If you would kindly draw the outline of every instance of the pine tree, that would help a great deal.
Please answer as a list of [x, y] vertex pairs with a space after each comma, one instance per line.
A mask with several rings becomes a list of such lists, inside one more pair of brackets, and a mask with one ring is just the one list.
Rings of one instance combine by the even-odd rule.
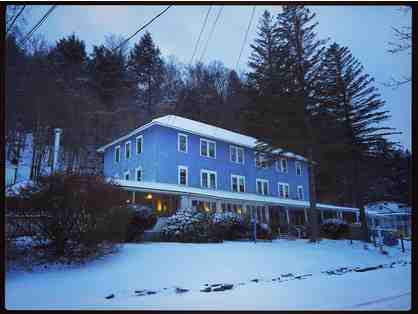
[[360, 217], [364, 240], [369, 241], [366, 217], [364, 208], [365, 194], [367, 187], [367, 166], [379, 153], [379, 147], [383, 141], [390, 151], [394, 143], [385, 140], [385, 136], [394, 134], [391, 128], [378, 125], [389, 118], [388, 111], [381, 110], [385, 103], [381, 100], [376, 87], [372, 86], [373, 80], [364, 70], [363, 66], [352, 55], [347, 47], [341, 47], [334, 42], [326, 51], [323, 62], [324, 66], [321, 80], [323, 97], [323, 106], [336, 117], [341, 126], [340, 131], [333, 134], [333, 141], [339, 144], [337, 149], [340, 153], [339, 160], [345, 167], [344, 175], [351, 187], [351, 203], [360, 210]]
[[150, 33], [146, 32], [140, 40], [134, 47], [130, 53], [129, 62], [128, 60], [129, 69], [133, 74], [138, 87], [139, 96], [139, 100], [144, 106], [149, 118], [153, 116], [154, 111], [153, 107], [161, 100], [161, 91], [164, 75], [164, 63], [159, 48], [154, 43]]

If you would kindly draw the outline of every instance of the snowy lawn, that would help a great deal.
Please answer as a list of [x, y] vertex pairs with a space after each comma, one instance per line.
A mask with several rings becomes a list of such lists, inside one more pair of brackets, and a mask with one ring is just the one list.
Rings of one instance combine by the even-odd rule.
[[[403, 255], [398, 248], [385, 248], [390, 255], [383, 255], [371, 245], [367, 251], [359, 241], [350, 246], [348, 241], [323, 240], [318, 244], [309, 244], [304, 240], [276, 240], [272, 242], [227, 242], [216, 244], [154, 243], [123, 245], [120, 251], [83, 266], [69, 267], [51, 265], [46, 269], [36, 269], [32, 272], [13, 271], [6, 274], [5, 297], [7, 309], [145, 309], [175, 310], [186, 309], [254, 310], [355, 309], [409, 309], [411, 302], [411, 255], [409, 250]], [[347, 268], [386, 265], [399, 260], [408, 261], [406, 265], [397, 263], [391, 268], [384, 268], [363, 272], [350, 271], [342, 275], [329, 275], [320, 272], [343, 267]], [[232, 290], [213, 292], [201, 292], [205, 284], [229, 283], [234, 285]], [[289, 273], [296, 275], [313, 274], [304, 278], [285, 281], [290, 278], [282, 275]], [[155, 294], [136, 295], [135, 290], [155, 291]], [[176, 287], [188, 289], [185, 293], [176, 293]], [[251, 279], [260, 279], [256, 283]], [[113, 298], [105, 299], [112, 294]]]

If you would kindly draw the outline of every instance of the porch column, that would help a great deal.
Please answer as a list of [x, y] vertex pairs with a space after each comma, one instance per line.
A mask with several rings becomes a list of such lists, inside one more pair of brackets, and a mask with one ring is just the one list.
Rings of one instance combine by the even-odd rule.
[[265, 215], [266, 219], [266, 223], [269, 223], [270, 219], [269, 214], [269, 208], [268, 206], [264, 206]]
[[343, 219], [342, 211], [337, 211], [338, 217], [338, 218]]
[[305, 222], [306, 223], [308, 223], [309, 222], [307, 208], [304, 208]]
[[321, 221], [324, 221], [324, 211], [322, 210], [320, 210], [321, 216]]
[[289, 209], [286, 207], [285, 211], [286, 209], [286, 216], [287, 224], [289, 225], [290, 224]]
[[359, 214], [360, 213], [356, 212], [356, 223], [357, 223], [361, 222], [359, 220]]
[[181, 195], [180, 198], [180, 207], [181, 209], [185, 209], [189, 208], [189, 197], [185, 195]]
[[221, 202], [222, 201], [218, 200], [216, 202], [216, 212], [221, 212]]
[[135, 204], [135, 195], [136, 197], [135, 193], [137, 192], [133, 191], [132, 194], [132, 204]]

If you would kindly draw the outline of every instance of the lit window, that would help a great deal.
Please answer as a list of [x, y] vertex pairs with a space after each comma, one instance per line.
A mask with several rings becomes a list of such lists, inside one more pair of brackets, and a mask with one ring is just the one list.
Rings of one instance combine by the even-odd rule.
[[141, 135], [136, 138], [136, 154], [138, 154], [142, 153], [143, 140], [143, 136]]
[[268, 180], [262, 179], [256, 179], [257, 193], [260, 194], [264, 195], [268, 195]]
[[188, 168], [184, 166], [179, 166], [178, 169], [178, 184], [183, 185], [188, 185]]
[[245, 178], [244, 176], [236, 175], [231, 175], [231, 190], [234, 192], [245, 192]]
[[115, 162], [118, 163], [120, 162], [120, 146], [116, 146], [115, 149]]
[[200, 142], [200, 155], [203, 156], [212, 158], [216, 158], [216, 143], [213, 141], [208, 140], [204, 139], [201, 139]]
[[125, 158], [126, 160], [130, 159], [131, 151], [131, 142], [129, 141], [125, 143]]
[[216, 172], [207, 170], [201, 170], [201, 186], [202, 188], [215, 189], [217, 188], [217, 182], [216, 184], [217, 179], [217, 175]]
[[179, 152], [183, 152], [187, 153], [188, 149], [188, 136], [184, 134], [178, 134], [178, 150]]
[[278, 189], [279, 193], [278, 193], [280, 198], [289, 198], [289, 184], [285, 183], [278, 183]]

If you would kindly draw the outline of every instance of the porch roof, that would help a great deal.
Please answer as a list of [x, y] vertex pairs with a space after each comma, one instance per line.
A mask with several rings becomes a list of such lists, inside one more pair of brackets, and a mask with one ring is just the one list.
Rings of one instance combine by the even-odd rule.
[[[308, 201], [295, 200], [291, 199], [284, 199], [276, 197], [260, 195], [252, 193], [243, 193], [215, 190], [205, 189], [187, 186], [156, 182], [121, 180], [121, 179], [107, 178], [124, 189], [131, 191], [143, 191], [164, 193], [193, 196], [202, 197], [206, 197], [235, 200], [251, 202], [259, 202], [268, 203], [273, 205], [286, 206], [291, 206], [307, 208], [310, 206]], [[357, 212], [360, 210], [356, 208], [339, 206], [317, 203], [317, 208], [324, 210], [336, 210], [353, 212]]]

